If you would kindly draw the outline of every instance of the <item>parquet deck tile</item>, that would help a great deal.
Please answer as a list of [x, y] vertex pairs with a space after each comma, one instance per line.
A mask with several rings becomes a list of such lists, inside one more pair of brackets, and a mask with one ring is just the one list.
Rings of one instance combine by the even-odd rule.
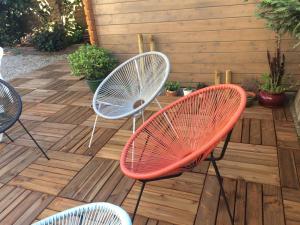
[[[63, 210], [89, 202], [104, 201], [123, 206], [130, 214], [133, 210], [141, 183], [124, 176], [120, 169], [118, 160], [125, 144], [132, 133], [132, 119], [110, 120], [99, 118], [92, 147], [88, 149], [88, 144], [95, 118], [95, 114], [91, 106], [93, 96], [84, 80], [70, 75], [69, 65], [64, 60], [26, 75], [26, 77], [14, 79], [11, 83], [23, 97], [23, 111], [21, 119], [40, 144], [47, 150], [50, 160], [44, 158], [17, 123], [7, 132], [15, 141], [11, 143], [4, 137], [4, 143], [0, 143], [0, 224], [10, 225], [15, 224], [26, 225]], [[268, 109], [258, 105], [252, 107], [247, 108], [234, 128], [229, 146], [224, 159], [218, 162], [231, 209], [234, 215], [235, 225], [300, 225], [300, 148], [289, 108]], [[148, 183], [134, 224], [139, 225], [230, 225], [223, 198], [222, 199], [216, 177], [209, 162], [202, 162], [190, 172], [183, 173], [180, 177]], [[145, 115], [146, 120], [160, 108], [153, 102], [146, 108]], [[159, 96], [158, 99], [163, 107], [178, 99], [178, 97]], [[142, 118], [138, 118], [137, 127], [142, 124]]]
[[35, 149], [23, 146], [17, 146], [13, 144], [9, 144], [0, 149], [0, 182], [2, 183], [6, 183], [8, 182], [29, 165], [39, 157], [40, 153]]
[[65, 104], [67, 105], [72, 103], [78, 100], [82, 95], [83, 94], [79, 92], [67, 91], [58, 91], [60, 92], [53, 91], [55, 92], [54, 94], [49, 96], [48, 98], [44, 99], [43, 103], [50, 104]]
[[13, 224], [16, 225], [28, 225], [32, 223], [35, 219], [47, 206], [55, 197], [44, 193], [42, 193], [24, 189], [20, 187], [10, 186], [11, 185], [6, 185], [0, 188], [0, 224], [3, 225]]
[[[98, 158], [94, 158], [86, 165], [60, 194], [60, 196], [86, 202], [97, 201], [108, 201], [113, 202], [120, 201], [119, 204], [123, 201], [124, 196], [126, 196], [132, 185], [134, 181], [124, 176], [120, 170], [118, 161], [111, 160], [107, 159]], [[113, 192], [118, 189], [120, 189], [116, 196]], [[119, 199], [114, 199], [117, 197]], [[121, 191], [123, 194], [122, 196]]]
[[22, 100], [25, 102], [30, 102], [39, 103], [41, 102], [50, 96], [56, 94], [56, 91], [50, 90], [45, 90], [37, 89], [29, 93], [24, 96], [23, 96]]
[[39, 77], [43, 79], [47, 79], [49, 78], [57, 80], [66, 75], [69, 75], [69, 72], [63, 71], [47, 71], [45, 72], [39, 76]]
[[74, 153], [79, 154], [91, 155], [95, 155], [110, 139], [115, 133], [118, 130], [106, 128], [97, 128], [95, 131], [93, 141], [91, 148], [87, 148], [90, 140], [91, 134], [92, 129], [90, 127], [82, 126], [78, 126], [75, 128], [62, 139], [55, 144], [51, 149], [54, 150]]
[[46, 120], [48, 122], [61, 123], [78, 125], [82, 123], [87, 120], [90, 116], [94, 114], [94, 112], [91, 108], [87, 107], [75, 106], [67, 106], [58, 111]]
[[[30, 132], [36, 140], [40, 144], [42, 148], [47, 149], [48, 149], [62, 138], [68, 134], [75, 126], [76, 125], [67, 124], [55, 123], [43, 122], [31, 129]], [[17, 138], [14, 142], [16, 145], [36, 147], [34, 143], [29, 136], [25, 133], [21, 136]]]
[[33, 79], [29, 80], [18, 85], [15, 85], [15, 86], [20, 88], [35, 89], [41, 89], [48, 85], [50, 83], [54, 81], [54, 79]]
[[[218, 161], [218, 165], [221, 173], [223, 177], [238, 179], [260, 183], [269, 184], [280, 186], [280, 183], [278, 165], [277, 151], [276, 147], [268, 146], [245, 144], [236, 143], [230, 142], [223, 160]], [[209, 174], [214, 174], [214, 170], [211, 164], [209, 170]]]
[[[194, 220], [197, 210], [200, 197], [199, 191], [201, 193], [204, 181], [205, 175], [195, 173], [192, 175], [193, 179], [185, 179], [180, 177], [167, 180], [168, 181], [162, 181], [150, 182], [146, 184], [141, 200], [137, 214], [160, 220], [167, 221], [171, 223], [186, 225], [184, 224], [193, 224]], [[122, 205], [127, 211], [132, 212], [134, 208], [138, 195], [141, 186], [141, 182], [136, 182], [126, 198]], [[189, 189], [178, 187], [177, 180], [181, 181], [184, 180]], [[186, 178], [190, 175], [188, 175], [184, 178]]]
[[21, 96], [27, 95], [29, 93], [33, 91], [33, 89], [28, 89], [20, 88], [16, 88], [16, 90], [19, 94]]
[[47, 119], [49, 117], [55, 114], [59, 111], [66, 107], [65, 105], [49, 104], [39, 103], [34, 106], [24, 111], [23, 112], [21, 118], [24, 119], [39, 121], [43, 121]]
[[67, 88], [68, 91], [73, 91], [88, 92], [90, 91], [85, 81], [83, 80], [78, 81], [78, 78], [75, 79], [76, 82], [72, 85]]
[[68, 80], [56, 79], [54, 80], [44, 87], [45, 89], [50, 90], [63, 91], [65, 90], [70, 86], [76, 83], [78, 81], [74, 80]]
[[51, 160], [41, 157], [36, 160], [29, 166], [20, 173], [15, 178], [10, 181], [10, 184], [22, 187], [28, 189], [38, 191], [49, 194], [56, 195], [62, 190], [85, 165], [89, 161], [91, 157], [71, 154], [62, 152], [54, 151], [48, 151], [47, 153]]
[[300, 150], [300, 146], [296, 131], [295, 126], [293, 122], [285, 121], [275, 121], [276, 130], [277, 140], [277, 145], [284, 148], [296, 150]]
[[286, 225], [293, 225], [300, 224], [300, 189], [284, 188], [282, 190], [283, 198], [284, 199], [283, 201], [285, 213]]
[[86, 203], [82, 202], [81, 202], [70, 199], [58, 197], [56, 197], [47, 207], [47, 208], [40, 213], [37, 217], [37, 220], [40, 220], [57, 213], [68, 209], [71, 208], [79, 206]]
[[102, 148], [96, 155], [96, 157], [99, 157], [111, 159], [118, 160], [120, 159], [120, 155], [127, 141], [130, 137], [132, 135], [132, 131], [126, 130], [119, 130]]

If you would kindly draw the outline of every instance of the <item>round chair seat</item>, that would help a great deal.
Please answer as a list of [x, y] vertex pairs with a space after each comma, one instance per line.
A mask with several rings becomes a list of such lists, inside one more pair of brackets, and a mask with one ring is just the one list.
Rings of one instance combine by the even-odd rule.
[[0, 79], [0, 133], [1, 133], [5, 131], [12, 126], [16, 122], [20, 115], [22, 110], [22, 103], [20, 97], [12, 87], [6, 82]]
[[100, 116], [107, 119], [118, 119], [137, 114], [149, 104], [160, 92], [168, 76], [170, 68], [168, 58], [163, 54], [159, 52], [148, 52], [136, 56], [130, 59], [119, 66], [101, 83], [94, 94], [93, 103], [93, 107], [96, 113]]
[[241, 87], [234, 85], [227, 84], [204, 88], [178, 100], [158, 112], [151, 117], [133, 134], [122, 152], [120, 163], [121, 168], [125, 175], [138, 180], [149, 180], [167, 176], [184, 171], [192, 165], [196, 165], [197, 161], [205, 159], [226, 135], [230, 132], [244, 110], [246, 101], [246, 96], [244, 91]]
[[38, 222], [32, 225], [132, 225], [131, 219], [127, 213], [121, 208], [112, 204], [108, 203], [100, 202], [102, 203], [92, 203], [80, 206], [70, 209], [64, 211], [49, 217]]

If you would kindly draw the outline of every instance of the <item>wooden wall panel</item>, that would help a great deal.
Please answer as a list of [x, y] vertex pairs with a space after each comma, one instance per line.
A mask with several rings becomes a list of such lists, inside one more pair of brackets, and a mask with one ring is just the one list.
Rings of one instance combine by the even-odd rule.
[[[215, 69], [225, 73], [226, 68], [233, 71], [233, 83], [240, 83], [244, 78], [258, 77], [264, 72], [268, 72], [266, 53], [267, 48], [274, 52], [275, 42], [275, 34], [265, 29], [265, 22], [254, 17], [257, 0], [251, 0], [245, 3], [241, 0], [167, 0], [92, 0], [93, 10], [98, 39], [98, 43], [111, 51], [122, 61], [127, 59], [138, 53], [137, 34], [142, 32], [146, 41], [144, 49], [149, 50], [147, 39], [151, 33], [156, 41], [157, 50], [166, 53], [170, 59], [172, 67], [170, 79], [185, 82], [205, 82], [212, 83]], [[287, 54], [287, 70], [290, 74], [294, 74], [296, 79], [300, 80], [300, 50], [293, 49], [294, 40], [284, 36], [283, 47]]]

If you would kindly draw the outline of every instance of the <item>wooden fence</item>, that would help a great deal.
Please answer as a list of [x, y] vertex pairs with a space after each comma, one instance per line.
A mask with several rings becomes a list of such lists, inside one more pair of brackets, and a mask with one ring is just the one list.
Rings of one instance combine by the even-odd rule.
[[[148, 41], [149, 37], [152, 33], [156, 43], [157, 50], [166, 53], [170, 58], [172, 69], [170, 79], [185, 82], [207, 82], [212, 83], [214, 79], [214, 72], [218, 69], [223, 75], [228, 68], [233, 72], [232, 82], [237, 83], [246, 78], [258, 77], [263, 73], [268, 71], [266, 52], [267, 48], [274, 51], [275, 43], [275, 34], [265, 28], [265, 22], [255, 18], [256, 0], [245, 2], [241, 0], [126, 0], [86, 0], [91, 2], [94, 24], [95, 36], [99, 45], [112, 51], [122, 61], [138, 53], [137, 33], [142, 33], [146, 42], [145, 49], [149, 50]], [[283, 47], [286, 52], [288, 73], [295, 75], [295, 79], [300, 80], [300, 50], [293, 49], [294, 41], [286, 37], [283, 43]], [[225, 80], [225, 74], [222, 79]]]

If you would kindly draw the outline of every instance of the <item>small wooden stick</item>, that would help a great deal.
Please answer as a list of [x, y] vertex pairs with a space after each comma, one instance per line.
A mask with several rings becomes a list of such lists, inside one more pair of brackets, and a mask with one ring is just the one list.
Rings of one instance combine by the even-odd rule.
[[232, 81], [232, 74], [231, 70], [226, 70], [226, 84], [230, 84]]
[[149, 38], [150, 47], [150, 51], [155, 51], [155, 43], [153, 35], [150, 35]]
[[144, 48], [143, 35], [142, 34], [138, 34], [138, 42], [139, 54], [144, 53]]
[[217, 85], [221, 83], [221, 77], [219, 71], [215, 71], [214, 79], [215, 83], [215, 85]]

